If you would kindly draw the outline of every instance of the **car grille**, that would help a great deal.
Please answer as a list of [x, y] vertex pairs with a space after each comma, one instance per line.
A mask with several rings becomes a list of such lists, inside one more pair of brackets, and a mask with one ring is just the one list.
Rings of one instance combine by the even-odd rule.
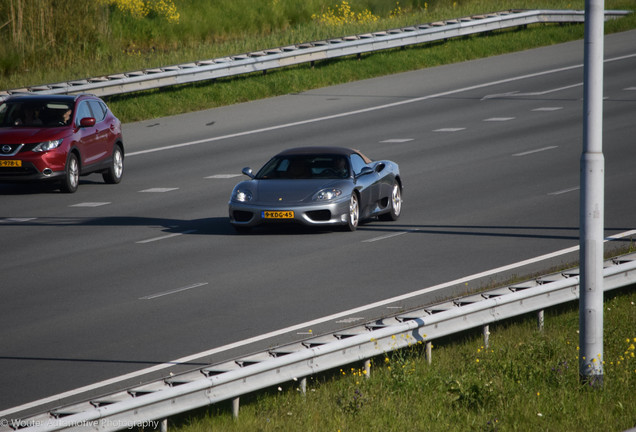
[[12, 156], [18, 153], [24, 145], [25, 144], [4, 144], [0, 145], [0, 157], [3, 156]]

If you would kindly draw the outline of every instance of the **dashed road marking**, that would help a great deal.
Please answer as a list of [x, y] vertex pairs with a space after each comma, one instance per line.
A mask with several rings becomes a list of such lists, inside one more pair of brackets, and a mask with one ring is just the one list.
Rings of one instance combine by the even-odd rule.
[[541, 112], [550, 112], [560, 110], [564, 108], [562, 107], [541, 107], [533, 109], [530, 111]]
[[373, 242], [383, 240], [394, 237], [403, 235], [414, 231], [400, 231], [402, 232], [393, 233], [373, 238], [361, 241], [364, 242]]
[[179, 233], [175, 233], [148, 239], [135, 242], [138, 244], [144, 244], [162, 240], [171, 238], [179, 236], [196, 232], [196, 230], [189, 230]]
[[578, 186], [576, 187], [574, 187], [557, 191], [549, 193], [547, 194], [550, 195], [559, 195], [575, 191], [580, 190], [580, 187]]
[[456, 127], [458, 128], [442, 128], [434, 130], [432, 131], [435, 132], [455, 132], [464, 130], [467, 128]]
[[503, 122], [513, 120], [516, 118], [514, 117], [495, 117], [486, 119], [482, 120], [485, 122]]
[[242, 175], [243, 174], [218, 174], [214, 175], [205, 177], [207, 179], [226, 179], [238, 177]]
[[545, 151], [553, 149], [558, 148], [558, 146], [547, 146], [549, 147], [545, 147], [537, 149], [519, 153], [518, 153], [511, 155], [517, 157], [521, 156], [525, 156], [527, 155]]
[[139, 191], [142, 193], [163, 193], [171, 191], [177, 190], [180, 188], [151, 188], [143, 190]]
[[413, 138], [392, 138], [394, 139], [389, 139], [381, 141], [379, 142], [382, 143], [402, 143], [406, 142], [413, 141]]
[[138, 298], [141, 300], [149, 300], [161, 297], [178, 293], [203, 286], [208, 285], [208, 282], [200, 282], [202, 283], [197, 283], [187, 286], [167, 291], [153, 294]]
[[97, 207], [107, 205], [112, 203], [110, 202], [82, 202], [84, 203], [79, 203], [68, 206], [70, 207]]

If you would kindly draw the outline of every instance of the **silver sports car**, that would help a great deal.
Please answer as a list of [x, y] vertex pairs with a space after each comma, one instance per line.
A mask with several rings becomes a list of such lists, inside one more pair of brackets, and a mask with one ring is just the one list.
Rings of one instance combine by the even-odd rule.
[[387, 160], [373, 161], [358, 151], [339, 147], [304, 147], [285, 150], [272, 158], [254, 175], [250, 168], [244, 168], [242, 172], [251, 178], [241, 182], [234, 187], [229, 203], [229, 220], [238, 231], [246, 231], [259, 224], [269, 223], [294, 222], [311, 226], [341, 226], [353, 232], [361, 221], [374, 217], [384, 220], [397, 220], [402, 210], [402, 181], [397, 164]]

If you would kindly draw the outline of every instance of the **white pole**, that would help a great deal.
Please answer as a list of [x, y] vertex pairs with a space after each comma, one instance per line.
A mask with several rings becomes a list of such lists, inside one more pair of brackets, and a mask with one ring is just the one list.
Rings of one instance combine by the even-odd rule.
[[603, 242], [604, 234], [604, 158], [602, 150], [603, 70], [604, 0], [586, 0], [585, 5], [584, 78], [584, 112], [583, 151], [581, 159], [580, 246], [580, 262], [581, 268], [579, 321], [579, 373], [581, 381], [594, 387], [602, 387], [603, 383]]

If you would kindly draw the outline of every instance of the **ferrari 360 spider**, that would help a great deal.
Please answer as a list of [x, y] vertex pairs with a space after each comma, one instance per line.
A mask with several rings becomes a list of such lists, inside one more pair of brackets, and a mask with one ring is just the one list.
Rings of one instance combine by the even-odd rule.
[[239, 231], [246, 231], [257, 225], [268, 223], [294, 222], [310, 226], [341, 226], [350, 231], [356, 230], [360, 221], [376, 217], [381, 220], [396, 221], [401, 214], [403, 184], [397, 164], [387, 160], [373, 161], [358, 151], [339, 147], [300, 147], [286, 150], [274, 156], [255, 174], [247, 167], [242, 172], [250, 178], [237, 184], [233, 189], [229, 203], [229, 222]]

